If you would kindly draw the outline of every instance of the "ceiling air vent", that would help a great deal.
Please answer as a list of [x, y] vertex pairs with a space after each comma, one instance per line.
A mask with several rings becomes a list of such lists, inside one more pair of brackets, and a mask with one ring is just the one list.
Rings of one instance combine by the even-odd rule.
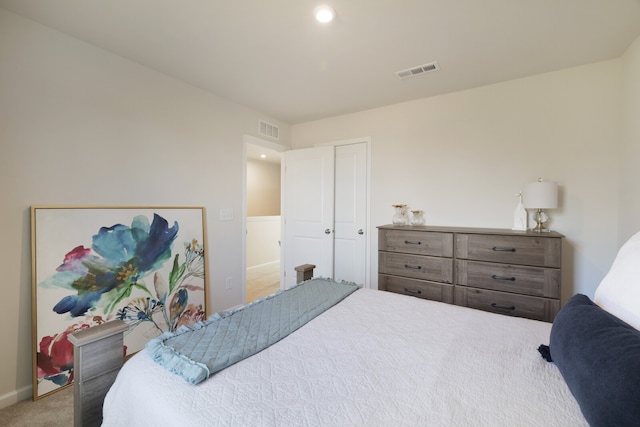
[[279, 130], [278, 126], [269, 123], [262, 120], [260, 120], [259, 123], [259, 134], [270, 137], [275, 139], [279, 139]]
[[395, 72], [395, 73], [399, 79], [404, 79], [424, 74], [430, 72], [436, 71], [440, 69], [438, 62], [431, 62], [433, 63], [426, 64]]

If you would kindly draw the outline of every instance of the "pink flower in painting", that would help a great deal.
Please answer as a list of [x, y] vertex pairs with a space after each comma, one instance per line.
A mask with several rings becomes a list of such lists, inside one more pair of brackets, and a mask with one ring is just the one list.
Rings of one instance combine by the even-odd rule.
[[63, 263], [55, 270], [60, 271], [72, 271], [77, 270], [85, 272], [89, 272], [87, 268], [83, 263], [84, 259], [91, 255], [91, 249], [83, 246], [77, 246], [65, 255]]
[[77, 331], [84, 329], [89, 328], [89, 323], [71, 325], [62, 333], [51, 336], [44, 336], [39, 343], [39, 350], [37, 354], [37, 364], [38, 380], [46, 379], [51, 381], [60, 386], [72, 383], [73, 377], [73, 358], [74, 350], [73, 345], [68, 339], [68, 335]]
[[176, 323], [175, 329], [176, 329], [184, 325], [191, 325], [197, 322], [204, 321], [206, 316], [203, 310], [202, 305], [189, 304], [187, 308], [182, 313], [178, 319]]

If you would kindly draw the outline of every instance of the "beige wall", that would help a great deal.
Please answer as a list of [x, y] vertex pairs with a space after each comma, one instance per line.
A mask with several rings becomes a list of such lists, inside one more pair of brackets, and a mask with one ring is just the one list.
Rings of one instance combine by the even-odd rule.
[[[372, 252], [377, 250], [376, 226], [391, 222], [393, 203], [403, 203], [425, 211], [427, 224], [462, 226], [511, 228], [517, 193], [529, 182], [541, 177], [560, 184], [560, 208], [551, 212], [552, 228], [567, 236], [563, 251], [564, 279], [563, 300], [577, 291], [592, 296], [595, 288], [607, 270], [617, 250], [618, 172], [621, 120], [620, 59], [603, 62], [455, 93], [292, 126], [292, 147], [297, 148], [310, 147], [317, 143], [366, 136], [371, 136], [371, 218]], [[371, 282], [377, 281], [377, 257], [371, 253]]]
[[[280, 139], [285, 144], [289, 136], [288, 125], [163, 75], [0, 9], [0, 193], [2, 197], [1, 221], [4, 229], [0, 255], [2, 306], [0, 316], [0, 407], [31, 396], [31, 306], [29, 206], [34, 205], [180, 205], [203, 206], [207, 209], [209, 280], [209, 311], [220, 310], [242, 303], [241, 279], [244, 271], [242, 247], [243, 134], [257, 136], [258, 120], [263, 119], [280, 126]], [[233, 209], [233, 221], [219, 221], [219, 209]], [[224, 286], [225, 277], [232, 277], [236, 286], [227, 292]]]
[[281, 168], [279, 163], [260, 161], [252, 159], [247, 159], [247, 216], [269, 216], [280, 215], [280, 197], [281, 187], [280, 182]]
[[635, 41], [626, 52], [622, 59], [623, 116], [624, 118], [622, 144], [622, 149], [620, 153], [620, 211], [619, 220], [620, 224], [619, 237], [620, 245], [636, 232], [640, 231], [640, 88], [640, 36]]
[[281, 222], [281, 216], [254, 216], [247, 218], [246, 241], [246, 265], [247, 269], [280, 261]]

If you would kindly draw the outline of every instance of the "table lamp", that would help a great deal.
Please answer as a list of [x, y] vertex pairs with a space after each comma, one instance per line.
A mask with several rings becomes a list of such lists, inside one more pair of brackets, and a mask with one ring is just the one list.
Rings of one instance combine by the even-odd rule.
[[543, 182], [541, 177], [537, 182], [530, 183], [525, 186], [524, 197], [523, 203], [525, 208], [530, 209], [535, 209], [534, 218], [536, 226], [531, 230], [535, 232], [547, 232], [551, 231], [545, 225], [549, 218], [547, 214], [542, 210], [547, 209], [553, 209], [557, 208], [558, 202], [558, 187], [556, 182]]

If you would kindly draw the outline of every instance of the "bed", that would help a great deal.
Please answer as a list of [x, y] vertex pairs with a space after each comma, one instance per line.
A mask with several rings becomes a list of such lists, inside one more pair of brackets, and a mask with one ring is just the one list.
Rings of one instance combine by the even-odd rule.
[[281, 340], [254, 355], [229, 366], [194, 386], [155, 361], [146, 350], [126, 362], [104, 400], [103, 426], [141, 425], [302, 426], [413, 426], [420, 425], [475, 426], [534, 426], [637, 425], [640, 419], [640, 315], [634, 307], [640, 307], [640, 233], [625, 244], [596, 293], [597, 305], [584, 295], [576, 295], [563, 307], [553, 324], [497, 314], [370, 289], [358, 289]]

